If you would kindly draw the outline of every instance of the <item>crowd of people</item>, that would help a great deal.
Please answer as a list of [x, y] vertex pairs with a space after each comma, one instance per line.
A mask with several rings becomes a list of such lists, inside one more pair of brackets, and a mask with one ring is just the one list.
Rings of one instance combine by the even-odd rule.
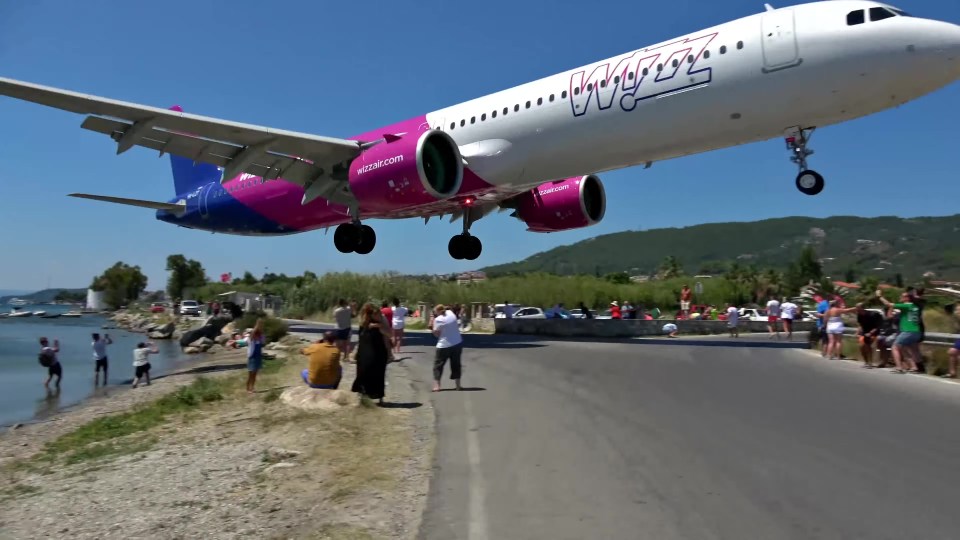
[[[385, 394], [386, 370], [389, 363], [397, 361], [404, 335], [405, 319], [409, 311], [394, 297], [392, 304], [384, 301], [378, 310], [373, 303], [367, 303], [358, 309], [356, 304], [340, 299], [334, 312], [336, 330], [325, 332], [321, 339], [301, 350], [308, 359], [308, 367], [300, 372], [303, 382], [311, 388], [326, 389], [337, 389], [342, 381], [342, 361], [356, 362], [356, 376], [350, 389], [382, 405]], [[461, 333], [462, 322], [465, 315], [463, 306], [450, 306], [438, 305], [434, 309], [428, 326], [437, 340], [433, 371], [434, 377], [433, 392], [441, 391], [443, 373], [448, 361], [450, 365], [450, 379], [454, 381], [455, 389], [461, 390], [463, 340]], [[352, 323], [354, 318], [359, 318], [356, 347], [352, 352]]]

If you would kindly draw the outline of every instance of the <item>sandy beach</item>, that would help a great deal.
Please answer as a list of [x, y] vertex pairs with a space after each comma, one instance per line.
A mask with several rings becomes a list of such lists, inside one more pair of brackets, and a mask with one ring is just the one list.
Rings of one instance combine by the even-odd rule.
[[287, 405], [289, 393], [304, 390], [298, 373], [307, 363], [299, 351], [305, 340], [288, 335], [261, 372], [256, 395], [244, 392], [245, 350], [225, 350], [201, 356], [191, 368], [155, 380], [154, 384], [134, 389], [117, 389], [43, 422], [23, 426], [0, 435], [0, 538], [71, 538], [415, 538], [426, 499], [433, 448], [433, 413], [428, 400], [416, 389], [403, 362], [389, 365], [386, 408], [360, 402], [349, 390], [356, 366], [346, 362], [340, 387], [345, 405], [304, 410]]

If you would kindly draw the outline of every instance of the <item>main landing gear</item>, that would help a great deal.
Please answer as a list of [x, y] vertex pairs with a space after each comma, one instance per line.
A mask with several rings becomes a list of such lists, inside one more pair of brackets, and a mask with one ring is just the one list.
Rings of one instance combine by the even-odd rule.
[[453, 236], [448, 243], [448, 250], [451, 257], [457, 260], [476, 260], [480, 255], [482, 251], [482, 244], [479, 238], [470, 235], [469, 228], [472, 223], [471, 214], [471, 208], [467, 208], [464, 213], [463, 218], [463, 233]]
[[800, 171], [796, 179], [796, 186], [798, 190], [807, 195], [818, 195], [824, 188], [825, 183], [823, 178], [818, 172], [807, 169], [807, 158], [815, 152], [807, 148], [808, 143], [815, 128], [804, 129], [798, 128], [787, 134], [786, 141], [787, 148], [793, 154], [790, 159], [799, 166]]
[[376, 244], [376, 235], [374, 229], [367, 225], [363, 225], [358, 221], [351, 223], [345, 223], [338, 225], [335, 231], [334, 238], [335, 247], [342, 253], [349, 253], [353, 252], [364, 255], [371, 253]]

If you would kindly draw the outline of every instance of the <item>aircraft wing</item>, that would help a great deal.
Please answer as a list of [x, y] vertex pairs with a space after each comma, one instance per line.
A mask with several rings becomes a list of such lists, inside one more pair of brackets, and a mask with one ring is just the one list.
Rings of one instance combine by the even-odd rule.
[[347, 205], [352, 197], [347, 189], [346, 164], [361, 153], [361, 142], [320, 136], [234, 122], [114, 100], [0, 77], [0, 94], [76, 113], [89, 115], [81, 125], [85, 129], [108, 135], [118, 144], [117, 153], [121, 153], [134, 146], [141, 146], [211, 164], [224, 168], [224, 179], [231, 179], [242, 172], [270, 179], [281, 177], [305, 187], [304, 203], [321, 196]]

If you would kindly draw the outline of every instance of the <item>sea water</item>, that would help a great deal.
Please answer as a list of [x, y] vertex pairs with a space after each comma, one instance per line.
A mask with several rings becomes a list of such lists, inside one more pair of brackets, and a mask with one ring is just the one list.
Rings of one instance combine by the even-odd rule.
[[[99, 314], [85, 314], [78, 318], [62, 318], [45, 319], [38, 317], [0, 318], [0, 427], [44, 419], [67, 407], [78, 404], [85, 399], [117, 391], [132, 383], [134, 372], [132, 352], [139, 342], [148, 340], [145, 335], [117, 329], [103, 329], [103, 325], [112, 326], [112, 322]], [[183, 354], [176, 340], [156, 340], [160, 353], [150, 357], [152, 376], [170, 373], [187, 367], [191, 357]], [[58, 356], [63, 369], [63, 377], [59, 393], [52, 381], [48, 390], [43, 384], [47, 377], [47, 369], [38, 363], [39, 341], [40, 336], [59, 340], [60, 352]], [[107, 387], [94, 387], [94, 365], [91, 336], [93, 332], [109, 335], [114, 343], [106, 348], [109, 360], [109, 378]], [[45, 311], [49, 314], [68, 312], [70, 307], [45, 305], [41, 306], [23, 306], [22, 311]], [[0, 306], [3, 313], [9, 310], [8, 306]]]

